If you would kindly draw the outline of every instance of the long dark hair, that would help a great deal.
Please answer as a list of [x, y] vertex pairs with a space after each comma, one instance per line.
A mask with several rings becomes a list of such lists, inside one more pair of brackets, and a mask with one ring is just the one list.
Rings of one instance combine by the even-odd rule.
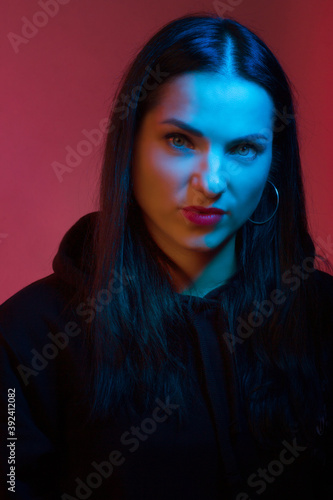
[[[147, 409], [156, 397], [167, 397], [179, 404], [185, 416], [192, 383], [187, 375], [188, 352], [184, 336], [193, 332], [189, 317], [184, 311], [179, 294], [175, 293], [168, 270], [174, 264], [154, 242], [145, 227], [140, 209], [133, 195], [132, 182], [132, 161], [134, 141], [142, 119], [158, 101], [163, 84], [186, 72], [224, 72], [227, 52], [231, 48], [233, 74], [262, 86], [272, 97], [275, 108], [273, 159], [268, 179], [277, 187], [280, 197], [279, 210], [267, 224], [256, 225], [248, 221], [238, 230], [236, 237], [236, 252], [239, 269], [237, 287], [230, 287], [221, 299], [221, 309], [228, 326], [228, 332], [221, 332], [225, 348], [232, 354], [237, 370], [239, 387], [252, 432], [263, 444], [269, 445], [300, 432], [310, 443], [315, 437], [315, 430], [324, 409], [325, 370], [322, 363], [321, 316], [317, 309], [320, 301], [314, 269], [317, 256], [308, 229], [294, 108], [290, 83], [276, 58], [265, 44], [251, 31], [234, 20], [222, 18], [215, 14], [201, 13], [179, 18], [165, 25], [143, 46], [127, 69], [119, 85], [111, 108], [108, 134], [106, 138], [104, 160], [100, 178], [100, 205], [93, 236], [93, 248], [82, 254], [90, 270], [85, 286], [78, 290], [76, 298], [83, 303], [88, 299], [99, 297], [101, 306], [95, 317], [84, 319], [90, 370], [91, 418], [102, 418], [125, 407], [135, 412]], [[253, 334], [242, 340], [237, 332], [241, 319], [248, 322], [260, 317], [263, 305], [275, 289], [285, 300], [276, 301], [272, 313], [253, 329]], [[272, 211], [272, 199], [267, 186], [251, 219], [264, 220]], [[296, 266], [300, 266], [304, 276], [296, 282]], [[117, 288], [110, 292], [110, 284], [118, 283]]]

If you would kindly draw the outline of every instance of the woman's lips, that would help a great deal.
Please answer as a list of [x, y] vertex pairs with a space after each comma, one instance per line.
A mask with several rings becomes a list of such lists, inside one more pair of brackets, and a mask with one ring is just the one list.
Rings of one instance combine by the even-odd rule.
[[187, 210], [201, 213], [210, 214], [222, 214], [227, 213], [224, 211], [216, 207], [209, 207], [209, 208], [201, 206], [187, 206], [183, 208], [185, 209], [183, 210]]
[[192, 206], [184, 207], [181, 211], [184, 217], [191, 222], [198, 225], [213, 225], [218, 223], [226, 213], [226, 212], [221, 209], [213, 208], [205, 209], [204, 207]]

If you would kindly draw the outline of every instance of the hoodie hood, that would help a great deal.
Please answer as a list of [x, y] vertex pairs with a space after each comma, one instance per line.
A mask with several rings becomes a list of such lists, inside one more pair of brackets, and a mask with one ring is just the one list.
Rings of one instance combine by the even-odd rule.
[[[70, 227], [61, 240], [58, 250], [53, 260], [52, 265], [53, 270], [57, 277], [72, 287], [76, 288], [84, 282], [86, 282], [89, 274], [93, 269], [94, 264], [93, 251], [93, 236], [98, 217], [99, 212], [91, 212], [81, 217], [75, 224]], [[89, 255], [89, 259], [84, 257]]]
[[[178, 293], [182, 306], [190, 312], [198, 337], [198, 344], [201, 355], [207, 390], [210, 400], [215, 423], [220, 452], [224, 465], [225, 473], [230, 485], [235, 486], [241, 482], [241, 476], [238, 463], [230, 439], [230, 434], [240, 436], [242, 446], [248, 445], [249, 449], [249, 455], [252, 447], [244, 430], [245, 425], [238, 399], [227, 402], [228, 386], [235, 383], [233, 361], [232, 357], [225, 352], [221, 360], [216, 353], [221, 352], [221, 329], [225, 327], [225, 314], [221, 306], [221, 297], [227, 289], [236, 293], [239, 288], [240, 272], [238, 271], [224, 284], [217, 287], [203, 297], [199, 297]], [[53, 269], [55, 274], [66, 283], [75, 288], [87, 279], [94, 266], [93, 245], [94, 230], [98, 221], [98, 212], [92, 212], [83, 216], [67, 231], [62, 239], [57, 253], [53, 261]], [[221, 372], [228, 372], [227, 379]], [[238, 392], [235, 384], [234, 391]], [[222, 350], [226, 351], [225, 346]]]
[[[93, 271], [95, 261], [93, 251], [93, 243], [94, 233], [98, 219], [99, 212], [95, 211], [82, 216], [75, 224], [70, 227], [63, 237], [52, 263], [53, 270], [57, 277], [75, 289], [88, 279], [89, 274]], [[231, 287], [236, 288], [240, 275], [240, 271], [237, 271], [227, 282], [215, 288], [203, 297], [199, 297], [187, 294], [178, 293], [181, 302], [185, 304], [190, 305], [196, 310], [200, 310], [220, 304], [220, 295]]]

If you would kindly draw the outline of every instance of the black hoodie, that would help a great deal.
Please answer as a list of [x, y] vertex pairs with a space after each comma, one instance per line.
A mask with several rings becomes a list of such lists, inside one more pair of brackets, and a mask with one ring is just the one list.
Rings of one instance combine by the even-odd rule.
[[[319, 439], [318, 449], [315, 457], [294, 440], [282, 440], [280, 446], [274, 449], [264, 449], [253, 439], [234, 380], [233, 360], [221, 333], [227, 331], [217, 298], [231, 287], [237, 287], [238, 273], [202, 298], [191, 298], [197, 339], [189, 345], [191, 354], [188, 370], [197, 387], [196, 397], [191, 401], [188, 421], [180, 427], [176, 417], [178, 404], [170, 398], [163, 400], [156, 396], [154, 407], [136, 420], [123, 414], [122, 418], [86, 424], [84, 418], [88, 410], [84, 392], [82, 330], [79, 316], [63, 309], [78, 283], [85, 278], [87, 271], [82, 254], [83, 244], [91, 241], [92, 231], [98, 213], [94, 212], [81, 218], [65, 233], [53, 262], [53, 273], [27, 286], [0, 305], [1, 429], [1, 498], [14, 498], [18, 500], [57, 499], [159, 500], [170, 499], [212, 500], [223, 499], [314, 499], [333, 498], [333, 474], [332, 397], [328, 403], [328, 427]], [[322, 295], [321, 303], [324, 327], [333, 338], [333, 277], [321, 271], [315, 271], [312, 279], [317, 279]], [[190, 299], [185, 293], [181, 299], [186, 307]], [[330, 343], [328, 359], [332, 359]]]

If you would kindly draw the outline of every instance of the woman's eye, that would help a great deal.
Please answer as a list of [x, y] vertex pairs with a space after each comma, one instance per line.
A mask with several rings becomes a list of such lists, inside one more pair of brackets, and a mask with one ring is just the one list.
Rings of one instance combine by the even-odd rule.
[[[191, 144], [192, 144], [190, 140], [183, 134], [177, 133], [170, 133], [165, 136], [165, 137], [171, 145], [173, 147], [176, 149], [183, 149], [184, 143]], [[171, 139], [171, 141], [168, 140]]]
[[[242, 143], [237, 146], [237, 147], [232, 150], [237, 153], [241, 156], [248, 159], [255, 159], [260, 149], [257, 145], [250, 143]], [[251, 151], [252, 149], [252, 153], [251, 155]]]
[[[242, 143], [231, 149], [231, 153], [238, 155], [245, 160], [254, 160], [260, 152], [264, 150], [264, 148], [254, 143]], [[185, 134], [179, 133], [168, 133], [165, 137], [173, 149], [183, 150], [186, 149], [194, 149], [193, 145], [191, 141]]]

